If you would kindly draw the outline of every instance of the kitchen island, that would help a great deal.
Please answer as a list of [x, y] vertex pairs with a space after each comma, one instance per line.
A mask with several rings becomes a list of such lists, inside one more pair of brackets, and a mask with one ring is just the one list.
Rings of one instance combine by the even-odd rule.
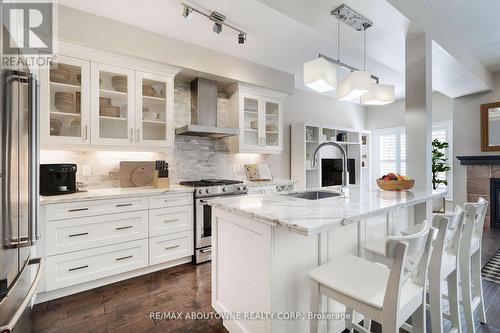
[[[225, 327], [231, 332], [308, 332], [309, 326], [307, 318], [310, 300], [308, 271], [320, 264], [327, 262], [333, 255], [344, 254], [363, 255], [362, 245], [367, 241], [397, 232], [414, 223], [414, 207], [445, 195], [447, 193], [415, 189], [404, 192], [387, 192], [369, 188], [362, 189], [353, 187], [347, 197], [341, 196], [312, 200], [277, 194], [270, 194], [217, 199], [210, 202], [213, 207], [212, 242], [213, 247], [212, 276], [212, 305], [217, 312], [231, 317], [223, 320]], [[340, 332], [344, 329], [343, 320], [333, 318], [344, 314], [344, 307], [331, 301], [323, 311], [332, 313], [333, 320], [327, 321], [329, 332]]]

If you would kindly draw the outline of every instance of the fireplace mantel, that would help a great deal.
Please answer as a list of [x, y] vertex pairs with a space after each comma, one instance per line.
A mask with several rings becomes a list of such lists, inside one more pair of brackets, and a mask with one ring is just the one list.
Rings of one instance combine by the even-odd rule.
[[456, 156], [457, 159], [460, 160], [460, 164], [463, 165], [500, 165], [500, 155], [479, 155], [475, 156]]

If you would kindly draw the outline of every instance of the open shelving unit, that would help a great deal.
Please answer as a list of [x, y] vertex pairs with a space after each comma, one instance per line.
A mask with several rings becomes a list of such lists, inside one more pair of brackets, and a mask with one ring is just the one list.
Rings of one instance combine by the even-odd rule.
[[[355, 184], [350, 184], [356, 186], [360, 186], [371, 181], [371, 167], [370, 163], [371, 147], [371, 133], [368, 131], [337, 127], [328, 125], [313, 123], [300, 123], [291, 125], [291, 178], [297, 181], [297, 188], [302, 189], [318, 188], [322, 186], [322, 172], [321, 161], [313, 167], [313, 158], [314, 152], [319, 145], [324, 142], [335, 142], [343, 145], [347, 152], [348, 159], [355, 159]], [[341, 154], [336, 148], [325, 148], [320, 151], [319, 160], [326, 158], [341, 158]]]

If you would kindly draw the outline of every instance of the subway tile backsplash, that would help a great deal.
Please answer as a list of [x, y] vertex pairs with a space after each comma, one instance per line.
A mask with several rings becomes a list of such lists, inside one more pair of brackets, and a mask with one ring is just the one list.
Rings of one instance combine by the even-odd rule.
[[[195, 180], [203, 178], [218, 178], [245, 179], [243, 165], [247, 163], [261, 163], [267, 160], [267, 155], [249, 154], [235, 154], [228, 151], [228, 146], [225, 139], [218, 140], [203, 137], [175, 136], [174, 149], [166, 152], [124, 151], [105, 151], [67, 150], [41, 150], [41, 163], [74, 163], [78, 164], [77, 180], [83, 182], [90, 188], [96, 188], [119, 187], [118, 173], [120, 161], [165, 160], [170, 164], [170, 180], [175, 183], [184, 180]], [[190, 122], [191, 93], [189, 83], [175, 81], [175, 121], [174, 128], [180, 127]], [[218, 126], [227, 126], [229, 111], [228, 95], [220, 91], [218, 101]], [[90, 171], [90, 175], [84, 175], [85, 171]]]

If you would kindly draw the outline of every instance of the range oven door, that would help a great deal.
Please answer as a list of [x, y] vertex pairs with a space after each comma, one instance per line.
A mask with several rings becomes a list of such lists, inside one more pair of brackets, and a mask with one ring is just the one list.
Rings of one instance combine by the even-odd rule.
[[212, 221], [212, 207], [206, 204], [208, 200], [204, 199], [196, 199], [195, 204], [196, 208], [195, 215], [195, 249], [198, 249], [206, 247], [211, 246], [211, 237], [212, 229], [211, 231]]

